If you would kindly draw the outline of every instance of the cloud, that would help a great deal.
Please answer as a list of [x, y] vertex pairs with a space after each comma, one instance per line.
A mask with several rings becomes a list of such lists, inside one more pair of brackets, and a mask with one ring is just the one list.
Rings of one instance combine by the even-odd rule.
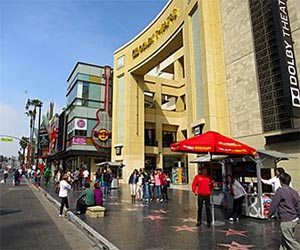
[[[17, 110], [6, 104], [0, 103], [0, 112], [1, 116], [0, 127], [0, 136], [11, 136], [19, 138], [23, 136], [27, 136], [28, 138], [29, 132], [29, 118], [25, 115], [25, 111], [23, 112]], [[15, 139], [14, 138], [13, 142], [0, 142], [0, 155], [11, 156], [17, 156], [20, 148], [19, 144], [19, 140]]]

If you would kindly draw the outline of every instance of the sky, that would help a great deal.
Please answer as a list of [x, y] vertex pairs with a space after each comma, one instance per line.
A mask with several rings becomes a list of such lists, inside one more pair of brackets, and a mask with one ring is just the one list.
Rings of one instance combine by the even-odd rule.
[[[7, 135], [19, 138], [23, 136], [29, 137], [29, 119], [25, 113], [25, 105], [28, 99], [38, 99], [43, 102], [42, 115], [45, 114], [51, 101], [55, 103], [55, 113], [60, 113], [66, 102], [67, 78], [78, 61], [104, 66], [108, 65], [113, 67], [113, 53], [140, 33], [160, 12], [170, 0], [0, 0], [0, 138]], [[0, 155], [11, 156], [17, 156], [20, 149], [18, 139], [11, 142], [0, 142]]]

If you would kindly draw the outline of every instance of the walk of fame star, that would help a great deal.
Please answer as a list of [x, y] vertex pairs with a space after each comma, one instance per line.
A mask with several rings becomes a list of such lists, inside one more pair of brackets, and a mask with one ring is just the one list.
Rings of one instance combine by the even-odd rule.
[[182, 223], [187, 222], [197, 222], [197, 220], [190, 217], [186, 218], [182, 218], [180, 219], [184, 222]]
[[224, 235], [228, 236], [232, 235], [236, 235], [246, 237], [248, 237], [244, 234], [248, 231], [237, 231], [230, 228], [227, 230], [216, 230], [220, 232], [227, 233]]
[[145, 217], [146, 219], [155, 220], [164, 220], [164, 218], [160, 216], [157, 216], [149, 215]]
[[134, 211], [138, 211], [138, 209], [136, 208], [127, 208], [126, 210], [130, 212]]
[[254, 245], [242, 245], [234, 241], [232, 241], [231, 244], [218, 244], [219, 246], [228, 247], [228, 249], [226, 250], [251, 250], [248, 248], [252, 248], [256, 246]]
[[176, 228], [176, 232], [181, 231], [186, 231], [195, 232], [196, 229], [197, 231], [198, 227], [192, 227], [185, 225], [181, 226], [173, 226], [171, 227]]
[[158, 213], [162, 213], [166, 214], [168, 212], [162, 209], [158, 209], [160, 210], [153, 210], [153, 212]]

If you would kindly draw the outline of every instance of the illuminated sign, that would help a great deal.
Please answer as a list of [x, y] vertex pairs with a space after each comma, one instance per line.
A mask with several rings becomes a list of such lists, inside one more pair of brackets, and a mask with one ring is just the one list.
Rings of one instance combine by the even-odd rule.
[[98, 139], [101, 141], [107, 141], [109, 137], [110, 133], [109, 134], [108, 130], [104, 129], [100, 129], [97, 134]]
[[174, 8], [170, 15], [167, 18], [161, 25], [159, 29], [158, 29], [139, 46], [135, 48], [132, 52], [132, 57], [135, 58], [138, 56], [155, 42], [160, 37], [163, 35], [172, 23], [175, 19], [176, 20], [179, 15], [179, 10], [176, 8]]

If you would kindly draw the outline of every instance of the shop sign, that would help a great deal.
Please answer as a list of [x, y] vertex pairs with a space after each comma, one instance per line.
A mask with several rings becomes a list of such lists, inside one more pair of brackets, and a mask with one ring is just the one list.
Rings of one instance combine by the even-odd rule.
[[83, 137], [74, 137], [72, 140], [72, 144], [84, 144], [84, 146], [87, 142], [87, 139]]
[[173, 10], [167, 18], [155, 32], [145, 40], [142, 44], [135, 48], [132, 52], [132, 57], [135, 58], [148, 48], [163, 35], [172, 23], [176, 20], [179, 15], [179, 10], [178, 8], [174, 8]]
[[294, 54], [292, 35], [290, 25], [289, 17], [287, 7], [286, 0], [278, 0], [273, 2], [273, 7], [274, 19], [276, 30], [278, 48], [280, 55], [280, 63], [283, 82], [284, 83], [285, 95], [287, 101], [287, 105], [290, 109], [290, 115], [293, 117], [300, 117], [300, 93], [298, 80], [297, 73], [295, 53]]

